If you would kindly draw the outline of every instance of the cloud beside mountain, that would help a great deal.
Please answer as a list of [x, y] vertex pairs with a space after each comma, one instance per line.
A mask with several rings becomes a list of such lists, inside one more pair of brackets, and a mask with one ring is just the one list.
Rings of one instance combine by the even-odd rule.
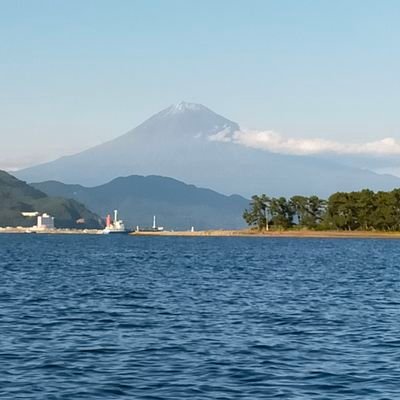
[[209, 141], [230, 142], [252, 148], [264, 150], [271, 152], [280, 154], [299, 155], [321, 155], [326, 154], [349, 155], [378, 156], [395, 156], [400, 155], [400, 142], [395, 139], [390, 137], [375, 141], [361, 143], [341, 142], [317, 138], [294, 138], [286, 137], [276, 132], [270, 131], [241, 130], [232, 133], [226, 130], [223, 130], [215, 134], [209, 136]]
[[[363, 155], [368, 154], [375, 155], [400, 154], [400, 145], [393, 139], [357, 144], [336, 142], [319, 139], [300, 139], [288, 138], [271, 131], [261, 132], [245, 131], [236, 123], [214, 112], [203, 105], [182, 102], [162, 110], [132, 130], [112, 140], [79, 153], [19, 171], [15, 175], [29, 182], [55, 180], [67, 183], [79, 183], [87, 186], [100, 185], [119, 176], [138, 175], [160, 175], [170, 177], [202, 187], [206, 187], [225, 194], [237, 193], [247, 197], [257, 193], [266, 192], [270, 195], [316, 194], [325, 197], [333, 192], [357, 190], [367, 187], [376, 190], [389, 190], [400, 185], [400, 179], [390, 175], [381, 175], [371, 172], [372, 165], [360, 167], [342, 161], [346, 154], [350, 158], [357, 158], [353, 154]], [[326, 157], [315, 157], [323, 152]], [[381, 169], [387, 165], [378, 165]]]

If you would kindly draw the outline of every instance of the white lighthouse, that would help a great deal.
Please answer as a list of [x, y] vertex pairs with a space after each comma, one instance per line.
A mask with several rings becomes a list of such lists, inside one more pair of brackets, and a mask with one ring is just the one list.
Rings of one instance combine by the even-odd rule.
[[156, 216], [154, 214], [153, 218], [153, 222], [152, 229], [154, 231], [163, 231], [164, 229], [164, 227], [161, 227], [157, 226], [156, 220]]

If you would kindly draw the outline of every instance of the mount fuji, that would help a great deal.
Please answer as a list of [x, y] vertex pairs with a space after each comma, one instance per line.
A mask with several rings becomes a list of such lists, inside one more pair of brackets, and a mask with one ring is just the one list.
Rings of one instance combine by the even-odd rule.
[[30, 182], [37, 182], [45, 180], [55, 180], [67, 183], [74, 183], [92, 186], [101, 184], [120, 176], [137, 175], [158, 175], [170, 177], [199, 186], [209, 188], [227, 194], [236, 193], [248, 197], [257, 193], [266, 193], [272, 196], [297, 194], [327, 196], [333, 192], [357, 190], [367, 187], [373, 190], [387, 190], [400, 186], [400, 178], [388, 175], [380, 175], [370, 171], [346, 166], [335, 162], [308, 156], [295, 156], [278, 154], [242, 146], [229, 139], [235, 132], [240, 130], [239, 125], [199, 104], [182, 102], [167, 108], [156, 114], [132, 130], [115, 139], [79, 153], [19, 171], [15, 175]]

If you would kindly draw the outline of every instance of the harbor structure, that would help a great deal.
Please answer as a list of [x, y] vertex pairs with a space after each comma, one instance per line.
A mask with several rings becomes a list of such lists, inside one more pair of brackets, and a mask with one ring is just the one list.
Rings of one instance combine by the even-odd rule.
[[46, 213], [41, 214], [43, 215], [38, 215], [37, 218], [37, 229], [53, 229], [55, 228], [54, 217], [53, 217]]
[[135, 232], [159, 232], [164, 231], [164, 227], [162, 226], [158, 226], [157, 224], [156, 217], [154, 214], [153, 218], [153, 222], [151, 227], [142, 227], [142, 228], [138, 225], [137, 224]]
[[153, 218], [153, 222], [152, 229], [154, 231], [163, 231], [164, 229], [165, 228], [161, 226], [157, 226], [156, 220], [156, 216], [154, 214]]

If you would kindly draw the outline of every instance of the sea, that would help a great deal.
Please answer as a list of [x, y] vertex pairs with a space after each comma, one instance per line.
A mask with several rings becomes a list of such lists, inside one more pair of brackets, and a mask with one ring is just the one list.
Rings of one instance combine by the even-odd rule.
[[160, 399], [327, 399], [400, 399], [400, 241], [385, 239], [249, 238], [241, 237], [135, 237], [120, 235], [1, 235], [0, 240], [0, 399]]

